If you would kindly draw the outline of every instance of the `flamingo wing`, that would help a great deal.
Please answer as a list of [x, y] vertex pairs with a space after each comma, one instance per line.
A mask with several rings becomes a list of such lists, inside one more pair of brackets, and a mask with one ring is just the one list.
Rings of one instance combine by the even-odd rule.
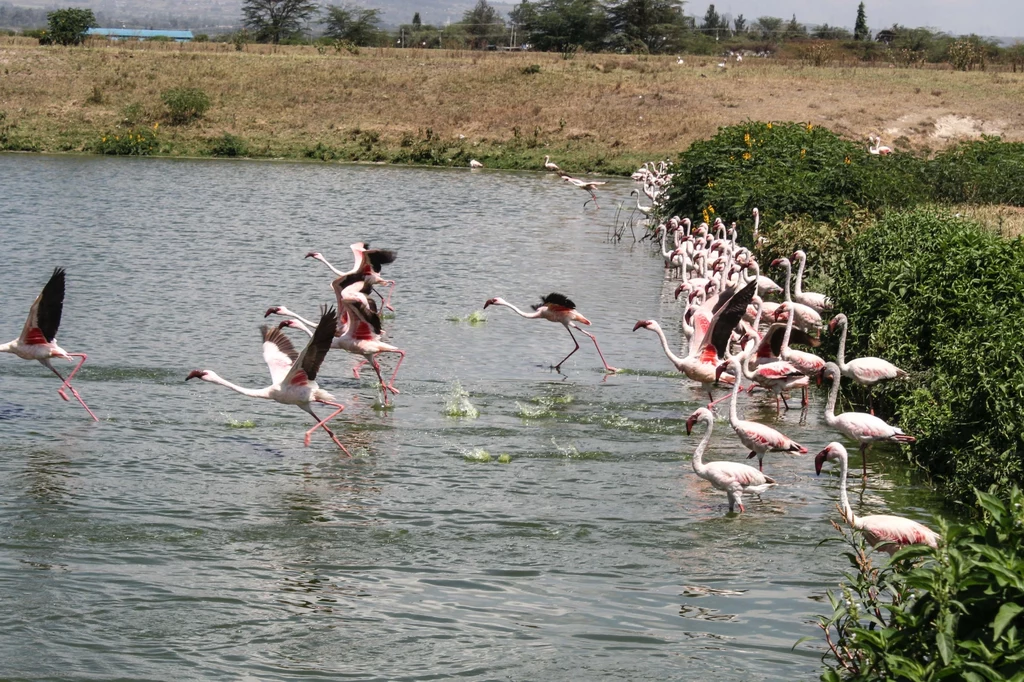
[[336, 309], [323, 306], [321, 318], [313, 335], [309, 342], [298, 357], [285, 378], [285, 382], [292, 384], [298, 384], [315, 380], [321, 365], [332, 344], [337, 326], [338, 315]]
[[919, 544], [935, 547], [940, 536], [929, 528], [921, 523], [903, 517], [890, 515], [874, 515], [856, 518], [856, 526], [866, 533], [869, 541], [873, 546], [882, 543], [892, 543], [894, 551], [905, 546]]
[[287, 376], [297, 358], [298, 354], [289, 338], [276, 326], [272, 327], [265, 325], [260, 327], [263, 340], [263, 355], [269, 369], [273, 383], [278, 385]]
[[707, 471], [711, 476], [710, 481], [717, 487], [724, 489], [737, 484], [742, 487], [757, 486], [774, 483], [774, 479], [766, 476], [755, 468], [742, 463], [729, 461], [714, 461], [707, 464]]
[[709, 343], [715, 347], [719, 358], [724, 357], [731, 335], [747, 308], [756, 292], [756, 279], [741, 289], [732, 294], [724, 304], [719, 301], [719, 306], [710, 321], [701, 344]]
[[27, 345], [43, 344], [51, 342], [55, 339], [60, 324], [65, 293], [65, 272], [63, 268], [57, 267], [41, 292], [32, 303], [28, 316], [19, 339], [19, 343]]
[[741, 426], [749, 439], [764, 446], [769, 450], [776, 451], [788, 451], [806, 453], [807, 449], [770, 426], [750, 421], [744, 421]]
[[392, 250], [374, 249], [364, 251], [364, 257], [368, 260], [372, 267], [373, 271], [379, 273], [381, 270], [382, 265], [389, 264], [395, 261], [397, 257], [397, 252]]

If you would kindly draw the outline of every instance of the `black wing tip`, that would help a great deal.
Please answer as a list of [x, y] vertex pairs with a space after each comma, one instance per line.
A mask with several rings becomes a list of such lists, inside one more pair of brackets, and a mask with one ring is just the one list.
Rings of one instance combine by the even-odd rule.
[[[545, 296], [542, 296], [541, 301], [542, 301], [541, 305], [546, 305], [551, 304], [572, 309], [576, 309], [576, 304], [566, 296], [559, 293], [553, 292]], [[541, 306], [534, 306], [535, 310]]]

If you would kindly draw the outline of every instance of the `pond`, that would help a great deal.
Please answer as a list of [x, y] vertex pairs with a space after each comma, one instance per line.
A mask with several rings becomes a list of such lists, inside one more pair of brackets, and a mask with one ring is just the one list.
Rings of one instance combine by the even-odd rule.
[[[638, 319], [657, 318], [677, 345], [680, 312], [655, 251], [605, 241], [617, 201], [628, 199], [631, 182], [616, 180], [603, 187], [601, 209], [581, 206], [587, 196], [546, 174], [313, 164], [0, 155], [2, 341], [17, 337], [29, 305], [57, 264], [69, 269], [60, 341], [64, 349], [90, 354], [75, 384], [101, 421], [55, 395], [59, 382], [40, 365], [0, 354], [0, 642], [0, 677], [43, 679], [435, 679], [456, 676], [472, 680], [639, 679], [793, 680], [815, 678], [820, 668], [821, 640], [792, 647], [800, 637], [819, 633], [812, 621], [846, 566], [835, 545], [817, 545], [834, 534], [836, 477], [814, 475], [813, 454], [836, 437], [823, 423], [824, 389], [812, 393], [811, 407], [778, 415], [766, 396], [741, 397], [740, 412], [775, 426], [810, 448], [811, 455], [767, 455], [764, 470], [780, 482], [739, 515], [727, 515], [726, 496], [695, 476], [689, 462], [700, 435], [686, 436], [685, 420], [707, 397], [672, 369], [653, 333], [631, 330]], [[347, 460], [321, 431], [303, 448], [311, 418], [296, 408], [244, 397], [185, 377], [191, 369], [206, 368], [247, 387], [268, 385], [258, 328], [269, 305], [284, 305], [308, 316], [332, 299], [329, 270], [303, 255], [317, 249], [341, 268], [351, 267], [350, 243], [363, 240], [400, 253], [384, 273], [398, 281], [388, 338], [407, 352], [392, 410], [379, 408], [371, 371], [352, 379], [353, 357], [332, 350], [318, 380], [348, 407], [333, 423], [355, 457]], [[563, 327], [489, 307], [481, 324], [461, 320], [497, 295], [525, 308], [553, 290], [570, 296], [589, 319], [610, 363], [627, 371], [606, 377], [588, 339], [558, 375], [550, 367], [573, 347]], [[857, 513], [901, 513], [928, 523], [938, 504], [910, 480], [896, 452], [877, 447], [867, 489], [852, 481]], [[746, 453], [721, 419], [706, 459], [741, 459]]]

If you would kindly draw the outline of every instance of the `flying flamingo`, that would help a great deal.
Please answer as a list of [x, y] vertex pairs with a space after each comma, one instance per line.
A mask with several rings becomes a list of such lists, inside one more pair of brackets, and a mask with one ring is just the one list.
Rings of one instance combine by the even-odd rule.
[[554, 172], [560, 172], [561, 170], [559, 166], [553, 162], [550, 161], [550, 155], [545, 155], [544, 160], [544, 168], [549, 171]]
[[590, 338], [594, 343], [606, 371], [611, 373], [618, 372], [617, 368], [611, 367], [606, 361], [594, 335], [582, 329], [577, 322], [590, 327], [591, 322], [577, 311], [575, 303], [562, 294], [552, 293], [541, 298], [541, 304], [531, 306], [535, 312], [527, 313], [501, 298], [491, 298], [484, 303], [484, 309], [491, 305], [498, 305], [508, 307], [522, 317], [529, 319], [543, 319], [563, 325], [573, 339], [575, 348], [553, 368], [559, 372], [562, 364], [580, 348], [579, 344], [572, 332], [573, 327]]
[[[381, 297], [384, 307], [391, 311], [395, 310], [390, 303], [396, 284], [394, 280], [383, 279], [379, 274], [383, 265], [389, 264], [395, 261], [398, 255], [394, 250], [370, 249], [368, 242], [358, 242], [350, 245], [355, 260], [353, 269], [347, 272], [341, 271], [328, 262], [320, 252], [312, 251], [306, 254], [305, 258], [312, 258], [325, 264], [336, 275], [343, 278], [351, 275], [360, 274], [369, 276], [373, 285], [377, 284], [391, 287], [386, 301]], [[339, 299], [339, 308], [341, 304]]]
[[793, 254], [793, 258], [798, 261], [799, 265], [792, 296], [794, 301], [812, 308], [821, 314], [831, 310], [833, 306], [831, 299], [823, 294], [812, 292], [804, 292], [802, 289], [803, 276], [806, 264], [806, 253], [802, 250], [798, 250]]
[[742, 463], [727, 461], [717, 461], [704, 464], [702, 457], [712, 435], [714, 417], [710, 410], [702, 407], [692, 414], [686, 422], [687, 435], [690, 435], [694, 424], [699, 421], [706, 424], [707, 428], [692, 458], [692, 464], [695, 474], [708, 481], [717, 489], [727, 492], [729, 503], [729, 511], [733, 512], [735, 506], [739, 506], [741, 512], [745, 511], [742, 499], [743, 492], [759, 494], [776, 485], [776, 481], [750, 466]]
[[900, 428], [889, 425], [881, 419], [866, 413], [848, 412], [835, 416], [834, 411], [840, 385], [841, 375], [839, 368], [835, 363], [828, 362], [821, 371], [819, 379], [831, 378], [833, 382], [825, 413], [826, 424], [850, 438], [859, 442], [863, 460], [863, 478], [866, 479], [867, 465], [867, 449], [872, 442], [885, 441], [904, 443], [914, 443], [917, 439], [904, 433]]
[[[262, 326], [263, 355], [269, 369], [273, 383], [269, 386], [261, 389], [249, 389], [229, 382], [210, 370], [194, 370], [186, 377], [186, 381], [194, 378], [224, 386], [236, 392], [249, 397], [273, 400], [283, 404], [295, 405], [317, 419], [317, 424], [306, 432], [304, 443], [308, 447], [313, 431], [322, 427], [346, 455], [351, 455], [326, 424], [344, 410], [344, 405], [337, 403], [332, 395], [320, 388], [315, 381], [319, 369], [330, 347], [337, 328], [337, 311], [333, 308], [324, 310], [312, 338], [301, 354], [297, 353], [288, 337], [277, 328]], [[322, 421], [312, 411], [311, 403], [317, 403], [339, 408]]]
[[719, 298], [717, 311], [707, 319], [708, 305], [715, 306], [714, 299], [704, 304], [692, 317], [694, 327], [690, 340], [689, 351], [686, 357], [679, 357], [674, 354], [663, 331], [656, 320], [640, 320], [634, 325], [634, 330], [645, 328], [654, 332], [659, 336], [666, 355], [679, 372], [700, 383], [709, 396], [709, 407], [715, 404], [711, 388], [719, 378], [716, 372], [719, 359], [725, 355], [732, 332], [740, 320], [756, 289], [756, 280], [728, 298]]
[[868, 150], [871, 155], [889, 155], [893, 153], [893, 149], [887, 146], [881, 146], [880, 136], [869, 136], [869, 140], [871, 143]]
[[[900, 378], [907, 376], [907, 372], [883, 359], [875, 357], [865, 357], [853, 359], [848, 364], [844, 361], [848, 322], [846, 314], [839, 314], [829, 322], [829, 331], [833, 333], [837, 326], [843, 327], [837, 357], [837, 364], [843, 376], [850, 378], [856, 383], [869, 389], [874, 385], [883, 381]], [[871, 395], [869, 390], [869, 411], [874, 414], [871, 408]]]
[[[68, 388], [94, 420], [99, 421], [70, 382], [88, 358], [85, 353], [69, 353], [58, 346], [56, 342], [56, 337], [61, 320], [65, 291], [65, 270], [59, 267], [54, 269], [53, 273], [41, 292], [32, 303], [27, 320], [19, 337], [11, 342], [0, 345], [0, 352], [10, 353], [26, 360], [36, 360], [52, 371], [62, 382], [57, 394], [65, 401], [69, 400], [64, 390]], [[65, 379], [51, 364], [52, 358], [59, 358], [74, 362], [73, 358], [81, 358]]]
[[837, 442], [833, 442], [815, 456], [815, 470], [819, 476], [825, 460], [840, 462], [840, 504], [845, 521], [852, 527], [862, 531], [870, 545], [892, 555], [906, 546], [920, 544], [936, 548], [940, 536], [925, 525], [903, 517], [891, 515], [873, 515], [858, 517], [854, 514], [849, 502], [847, 492], [848, 454], [844, 446]]
[[562, 175], [563, 180], [582, 190], [589, 192], [592, 199], [585, 202], [584, 207], [592, 200], [595, 204], [595, 208], [599, 208], [595, 191], [597, 187], [602, 186], [607, 183], [603, 181], [587, 181], [574, 178], [566, 174]]
[[[741, 442], [750, 452], [748, 460], [756, 456], [758, 460], [758, 471], [763, 470], [763, 457], [766, 452], [796, 452], [802, 454], [807, 454], [807, 448], [794, 441], [778, 431], [768, 426], [753, 421], [739, 420], [737, 412], [737, 399], [741, 382], [737, 379], [734, 384], [730, 403], [729, 422]], [[728, 364], [734, 376], [740, 377], [742, 371], [739, 357], [733, 357], [728, 363], [724, 363], [716, 370], [719, 375], [725, 370]]]

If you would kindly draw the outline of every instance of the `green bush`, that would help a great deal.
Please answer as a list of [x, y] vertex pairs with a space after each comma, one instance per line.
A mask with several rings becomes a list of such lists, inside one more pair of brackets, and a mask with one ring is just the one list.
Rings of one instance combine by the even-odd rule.
[[847, 357], [876, 356], [885, 358], [912, 374], [907, 380], [884, 383], [874, 390], [874, 406], [898, 418], [903, 429], [917, 438], [913, 456], [933, 474], [952, 499], [970, 500], [974, 488], [986, 489], [993, 484], [1004, 490], [1024, 476], [1024, 336], [1019, 333], [1019, 316], [1024, 307], [1024, 240], [1007, 241], [976, 223], [937, 210], [919, 209], [891, 214], [863, 232], [838, 257], [829, 291], [837, 310], [847, 314], [852, 325], [847, 346]]
[[95, 146], [95, 151], [100, 154], [124, 156], [147, 156], [158, 150], [157, 134], [155, 129], [142, 129], [138, 131], [133, 130], [113, 133], [103, 136]]
[[1009, 493], [1008, 504], [994, 495], [975, 492], [984, 518], [963, 526], [939, 525], [943, 539], [938, 550], [917, 546], [901, 550], [886, 566], [875, 567], [861, 537], [842, 530], [851, 550], [846, 553], [853, 567], [839, 593], [828, 593], [834, 614], [820, 620], [829, 648], [826, 658], [828, 669], [821, 677], [825, 682], [880, 680], [926, 682], [943, 679], [974, 682], [1024, 679], [1024, 542], [1024, 494], [1015, 486]]
[[170, 121], [176, 124], [185, 124], [203, 117], [210, 105], [209, 98], [203, 90], [196, 88], [178, 88], [165, 91], [161, 95], [162, 100], [167, 108]]
[[213, 156], [224, 157], [243, 157], [248, 155], [248, 148], [247, 144], [243, 138], [224, 132], [222, 136], [211, 141], [210, 152]]
[[938, 154], [930, 164], [929, 178], [934, 184], [934, 196], [936, 200], [954, 203], [992, 203], [1024, 206], [1024, 143], [1004, 143], [997, 137], [985, 137], [979, 141], [963, 142]]
[[96, 20], [92, 9], [66, 8], [47, 13], [48, 29], [39, 39], [41, 44], [54, 44], [67, 46], [80, 45], [84, 42], [88, 29], [96, 25]]

